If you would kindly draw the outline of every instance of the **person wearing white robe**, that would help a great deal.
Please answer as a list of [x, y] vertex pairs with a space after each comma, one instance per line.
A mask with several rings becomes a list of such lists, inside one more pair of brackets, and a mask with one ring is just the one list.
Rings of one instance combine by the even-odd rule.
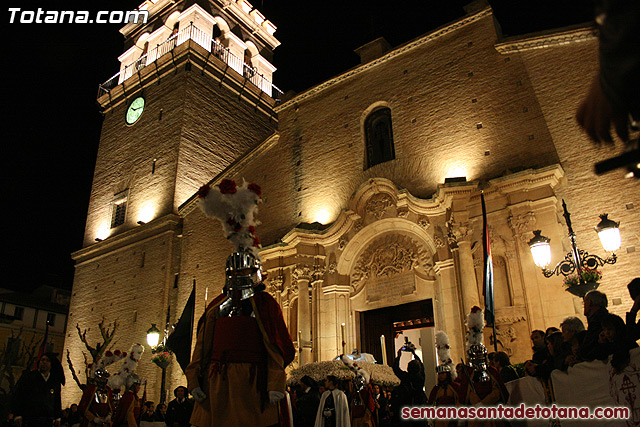
[[[336, 388], [337, 380], [335, 376], [329, 376], [325, 382], [325, 386], [327, 389], [323, 394], [320, 401], [314, 427], [351, 427], [347, 398], [344, 392]], [[330, 394], [333, 398], [334, 408], [324, 407]], [[332, 421], [336, 422], [334, 425]]]

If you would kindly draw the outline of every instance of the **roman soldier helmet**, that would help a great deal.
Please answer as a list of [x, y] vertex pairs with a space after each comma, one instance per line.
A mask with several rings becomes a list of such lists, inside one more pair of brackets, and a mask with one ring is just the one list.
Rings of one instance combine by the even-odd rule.
[[102, 388], [107, 385], [110, 376], [109, 372], [102, 368], [99, 368], [95, 371], [94, 376], [94, 380], [96, 384], [97, 384], [99, 388]]
[[469, 357], [469, 363], [474, 371], [473, 382], [484, 382], [490, 380], [487, 370], [487, 350], [483, 343], [484, 318], [482, 309], [476, 306], [473, 306], [467, 320], [468, 331], [467, 332], [467, 353]]
[[95, 373], [95, 378], [98, 379], [107, 379], [110, 377], [110, 373], [105, 369], [101, 368], [98, 368]]
[[237, 291], [242, 291], [246, 289], [250, 289], [262, 281], [261, 261], [249, 250], [244, 249], [233, 253], [227, 258], [225, 272], [226, 277], [225, 284], [225, 288], [228, 292]]

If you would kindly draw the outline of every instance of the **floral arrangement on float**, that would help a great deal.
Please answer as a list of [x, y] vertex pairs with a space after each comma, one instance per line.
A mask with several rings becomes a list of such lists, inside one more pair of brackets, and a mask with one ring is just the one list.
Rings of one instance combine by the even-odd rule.
[[[341, 360], [334, 360], [309, 363], [294, 369], [288, 374], [287, 384], [292, 385], [296, 384], [306, 375], [319, 382], [324, 381], [330, 374], [336, 377], [340, 380], [352, 380], [356, 375], [353, 369], [346, 364]], [[370, 383], [386, 386], [396, 386], [400, 384], [400, 380], [395, 375], [392, 368], [388, 365], [384, 365], [367, 362], [358, 361], [356, 370], [365, 370], [370, 376]]]

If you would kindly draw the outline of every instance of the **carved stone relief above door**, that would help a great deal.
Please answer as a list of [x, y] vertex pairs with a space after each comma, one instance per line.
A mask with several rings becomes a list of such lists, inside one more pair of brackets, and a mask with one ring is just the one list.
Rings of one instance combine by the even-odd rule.
[[415, 290], [415, 275], [417, 270], [425, 274], [432, 266], [432, 255], [422, 244], [415, 239], [407, 235], [394, 233], [383, 235], [372, 241], [360, 255], [355, 264], [351, 276], [352, 296], [360, 293], [365, 286], [367, 286], [367, 300], [373, 301], [392, 296], [399, 296], [412, 294]]

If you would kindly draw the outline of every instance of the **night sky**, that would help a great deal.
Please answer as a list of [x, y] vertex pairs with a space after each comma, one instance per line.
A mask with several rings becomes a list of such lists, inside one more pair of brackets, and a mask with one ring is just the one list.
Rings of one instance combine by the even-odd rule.
[[[2, 32], [3, 58], [2, 97], [3, 101], [2, 176], [3, 277], [0, 287], [27, 291], [43, 284], [72, 289], [73, 265], [70, 254], [81, 247], [90, 190], [102, 119], [96, 102], [97, 86], [119, 70], [117, 58], [123, 51], [123, 37], [118, 31], [121, 24], [9, 24], [9, 8], [56, 10], [133, 10], [141, 1], [39, 2], [10, 0], [3, 12]], [[382, 35], [395, 47], [464, 15], [465, 0], [379, 1], [325, 1], [255, 0], [251, 3], [278, 27], [275, 35], [282, 44], [275, 51], [274, 64], [278, 69], [273, 80], [281, 90], [300, 92], [357, 65], [359, 61], [354, 49]], [[583, 0], [526, 1], [516, 0], [490, 0], [505, 35], [516, 35], [588, 21], [592, 15], [590, 2]]]

